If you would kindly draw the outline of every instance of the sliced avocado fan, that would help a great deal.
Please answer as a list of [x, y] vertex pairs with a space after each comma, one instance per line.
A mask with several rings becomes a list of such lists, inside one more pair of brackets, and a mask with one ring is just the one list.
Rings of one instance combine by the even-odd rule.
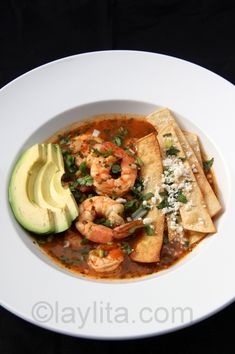
[[55, 144], [36, 144], [27, 150], [20, 158], [17, 162], [12, 173], [9, 185], [9, 201], [13, 212], [18, 222], [26, 229], [38, 234], [59, 233], [69, 228], [72, 222], [78, 215], [78, 206], [70, 190], [62, 187], [61, 179], [64, 173], [64, 166], [62, 154], [59, 145]]

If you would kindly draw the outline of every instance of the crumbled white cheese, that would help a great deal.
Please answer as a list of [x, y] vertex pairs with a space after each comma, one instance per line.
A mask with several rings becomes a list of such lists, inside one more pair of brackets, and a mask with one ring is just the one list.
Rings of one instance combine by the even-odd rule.
[[204, 225], [205, 224], [205, 220], [199, 217], [198, 220], [198, 224], [200, 225]]
[[[166, 190], [168, 194], [167, 201], [169, 205], [162, 209], [163, 214], [174, 213], [179, 214], [179, 210], [182, 205], [182, 203], [178, 201], [178, 195], [179, 191], [186, 194], [188, 200], [189, 195], [192, 190], [192, 182], [188, 179], [190, 179], [191, 175], [189, 168], [185, 165], [179, 157], [175, 156], [169, 156], [163, 160], [163, 164], [165, 169], [162, 175], [162, 182], [161, 187]], [[174, 221], [174, 225], [172, 224], [173, 227], [178, 229], [178, 226], [176, 226]], [[188, 207], [190, 208], [193, 206], [191, 205]], [[181, 233], [181, 226], [179, 230]]]
[[152, 204], [156, 204], [157, 200], [157, 198], [155, 196], [151, 198], [151, 202]]
[[197, 173], [198, 171], [195, 164], [192, 164], [192, 171], [193, 173]]
[[146, 188], [149, 182], [150, 178], [151, 177], [147, 177], [143, 182], [144, 189], [145, 188]]
[[183, 187], [186, 192], [191, 192], [192, 190], [192, 183], [190, 182], [185, 182], [184, 185], [184, 187]]
[[127, 221], [130, 222], [132, 221], [132, 218], [131, 217], [127, 217]]
[[143, 206], [146, 206], [147, 205], [147, 201], [145, 200], [142, 202]]
[[192, 155], [192, 152], [190, 151], [186, 151], [186, 155], [189, 159]]
[[92, 135], [94, 137], [98, 137], [100, 135], [100, 131], [95, 129], [94, 128]]
[[119, 203], [125, 203], [128, 201], [124, 198], [117, 198], [115, 201]]
[[148, 217], [147, 217], [143, 219], [143, 224], [148, 225], [146, 224], [151, 224], [153, 222], [152, 218]]
[[175, 233], [179, 234], [183, 233], [183, 229], [182, 225], [178, 222], [177, 215], [177, 213], [174, 213], [170, 215], [170, 221], [169, 225], [171, 230], [177, 232]]

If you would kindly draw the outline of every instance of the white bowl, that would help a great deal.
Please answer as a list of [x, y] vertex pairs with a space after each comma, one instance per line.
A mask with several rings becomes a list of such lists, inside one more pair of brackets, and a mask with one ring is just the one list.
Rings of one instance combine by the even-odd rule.
[[[0, 300], [2, 305], [17, 315], [36, 324], [59, 332], [91, 338], [130, 338], [158, 334], [177, 329], [206, 317], [233, 301], [235, 292], [234, 274], [235, 258], [232, 253], [235, 242], [231, 229], [233, 231], [234, 177], [233, 137], [234, 123], [232, 119], [235, 94], [233, 85], [209, 71], [187, 62], [162, 55], [140, 52], [113, 51], [91, 53], [70, 57], [45, 65], [26, 74], [15, 80], [0, 91], [0, 111], [2, 122], [0, 182], [2, 201], [2, 230], [0, 238], [1, 249], [0, 266]], [[147, 114], [163, 106], [172, 109], [182, 126], [191, 131], [198, 133], [208, 155], [215, 158], [215, 170], [224, 212], [217, 221], [218, 233], [204, 240], [193, 252], [168, 270], [142, 278], [126, 281], [97, 281], [79, 276], [59, 267], [43, 254], [28, 235], [16, 222], [9, 207], [7, 196], [7, 187], [11, 170], [19, 154], [26, 148], [45, 139], [59, 129], [73, 122], [96, 114], [120, 112], [127, 113]]]

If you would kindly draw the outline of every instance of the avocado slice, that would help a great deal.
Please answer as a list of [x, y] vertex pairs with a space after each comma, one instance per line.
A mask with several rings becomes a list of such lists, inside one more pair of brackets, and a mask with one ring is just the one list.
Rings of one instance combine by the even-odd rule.
[[78, 215], [78, 206], [70, 190], [62, 187], [61, 180], [64, 173], [64, 166], [62, 154], [59, 145], [55, 144], [36, 144], [25, 152], [25, 154], [18, 161], [13, 171], [9, 186], [9, 199], [14, 215], [21, 225], [30, 231], [41, 234], [53, 233], [59, 233], [69, 228], [72, 222]]
[[45, 146], [37, 144], [33, 146], [24, 153], [17, 162], [12, 173], [9, 185], [9, 200], [13, 213], [20, 224], [26, 229], [35, 233], [42, 234], [46, 234], [54, 232], [54, 217], [52, 211], [46, 208], [41, 208], [32, 197], [30, 189], [34, 187], [30, 181], [37, 170], [38, 172], [45, 163], [46, 159]]
[[62, 203], [66, 204], [70, 216], [73, 221], [78, 215], [79, 210], [75, 199], [69, 188], [64, 188], [61, 183], [61, 179], [64, 173], [64, 162], [59, 145], [55, 144], [51, 144], [51, 147], [48, 146], [49, 152], [51, 155], [53, 160], [56, 164], [58, 169], [57, 170], [57, 171], [53, 176], [51, 180], [50, 190], [51, 196], [54, 200], [56, 200], [62, 204]]

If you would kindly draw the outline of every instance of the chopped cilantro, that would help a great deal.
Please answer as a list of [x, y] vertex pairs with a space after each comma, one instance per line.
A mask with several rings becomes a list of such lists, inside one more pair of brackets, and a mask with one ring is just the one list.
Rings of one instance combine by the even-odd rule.
[[182, 190], [179, 190], [177, 197], [177, 201], [185, 204], [187, 203], [187, 198], [186, 197], [182, 192]]
[[113, 143], [120, 147], [122, 146], [123, 141], [123, 137], [121, 136], [117, 136], [113, 139]]
[[67, 137], [60, 135], [58, 135], [58, 137], [60, 140], [60, 144], [62, 144], [69, 145], [71, 142], [69, 134]]
[[86, 175], [87, 171], [87, 168], [86, 163], [84, 160], [79, 166], [79, 170], [82, 174], [83, 176]]
[[97, 148], [93, 148], [92, 151], [98, 156], [108, 157], [112, 155], [113, 152], [112, 149], [110, 149], [103, 153], [98, 150]]
[[75, 157], [68, 152], [64, 152], [63, 156], [64, 158], [65, 166], [68, 171], [68, 172], [73, 174], [74, 173], [77, 171], [77, 166], [75, 164]]
[[145, 195], [143, 195], [141, 199], [144, 200], [148, 200], [153, 197], [154, 197], [154, 194], [151, 192], [146, 193]]
[[128, 232], [131, 234], [132, 234], [137, 230], [144, 227], [146, 225], [143, 224], [130, 228]]
[[140, 157], [138, 157], [136, 158], [136, 162], [140, 167], [144, 166], [144, 162], [142, 161]]
[[157, 206], [158, 209], [163, 209], [169, 207], [170, 207], [170, 205], [167, 199], [163, 199]]
[[152, 236], [155, 235], [155, 231], [153, 227], [150, 226], [152, 225], [148, 225], [148, 224], [144, 226], [144, 228], [146, 232], [146, 233], [148, 236]]
[[103, 218], [98, 218], [100, 219], [96, 219], [95, 222], [96, 224], [103, 225], [107, 227], [112, 228], [113, 225], [111, 221], [107, 219]]
[[77, 183], [82, 186], [92, 186], [93, 184], [93, 178], [89, 175], [82, 177], [77, 179]]
[[137, 198], [141, 198], [142, 194], [140, 193], [143, 191], [144, 187], [144, 181], [142, 177], [137, 177], [135, 183], [135, 184], [131, 191], [132, 191], [132, 194]]
[[113, 151], [114, 150], [110, 149], [106, 151], [103, 155], [104, 157], [108, 157], [112, 155]]
[[153, 228], [149, 225], [146, 225], [142, 224], [137, 226], [136, 226], [130, 229], [129, 232], [130, 233], [132, 234], [136, 232], [135, 231], [139, 229], [144, 228], [145, 231], [148, 236], [153, 236], [155, 233]]
[[128, 133], [129, 133], [127, 129], [123, 127], [120, 127], [118, 130], [121, 136], [123, 136], [123, 137], [128, 135]]
[[173, 135], [171, 133], [167, 133], [162, 136], [164, 137], [171, 137]]
[[127, 201], [124, 206], [124, 209], [127, 210], [131, 209], [136, 208], [137, 205], [138, 207], [138, 203], [137, 199], [133, 199], [128, 201]]
[[112, 173], [116, 174], [120, 172], [121, 172], [121, 166], [118, 164], [113, 164], [111, 169]]
[[214, 158], [211, 158], [211, 159], [207, 161], [203, 161], [203, 167], [205, 172], [208, 172], [211, 168], [214, 162]]
[[158, 193], [160, 194], [158, 195], [163, 196], [168, 196], [168, 192], [167, 191], [163, 191]]
[[122, 250], [128, 255], [129, 255], [134, 251], [133, 249], [128, 242], [122, 242], [121, 247]]
[[166, 155], [169, 156], [177, 156], [177, 154], [180, 150], [179, 151], [176, 147], [172, 146], [170, 148], [166, 150]]

